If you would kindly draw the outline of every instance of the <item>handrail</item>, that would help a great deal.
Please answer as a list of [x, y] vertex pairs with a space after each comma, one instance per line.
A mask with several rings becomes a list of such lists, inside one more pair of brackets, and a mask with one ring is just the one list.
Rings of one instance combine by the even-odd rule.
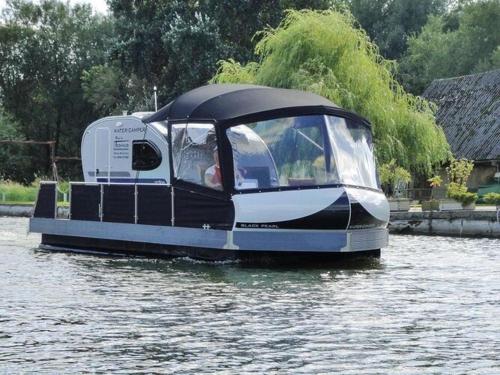
[[130, 183], [110, 182], [111, 183], [105, 182], [91, 182], [75, 181], [77, 182], [70, 181], [69, 184], [78, 185], [116, 185], [127, 186], [138, 185], [145, 186], [149, 185], [154, 186], [171, 186], [171, 184], [163, 183]]

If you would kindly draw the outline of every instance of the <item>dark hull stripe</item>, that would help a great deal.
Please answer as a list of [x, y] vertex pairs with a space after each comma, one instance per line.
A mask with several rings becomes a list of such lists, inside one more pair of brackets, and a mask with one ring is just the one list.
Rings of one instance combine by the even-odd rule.
[[356, 229], [381, 228], [386, 228], [387, 222], [378, 219], [368, 212], [360, 203], [355, 201], [351, 201], [351, 218], [348, 229]]

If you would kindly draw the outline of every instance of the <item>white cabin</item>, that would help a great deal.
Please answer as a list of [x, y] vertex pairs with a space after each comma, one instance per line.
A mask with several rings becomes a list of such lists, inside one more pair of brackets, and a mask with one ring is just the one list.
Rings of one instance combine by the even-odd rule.
[[82, 139], [81, 152], [83, 174], [85, 182], [141, 183], [170, 183], [168, 141], [168, 131], [166, 127], [159, 123], [144, 124], [141, 120], [142, 114], [134, 114], [127, 116], [113, 116], [100, 119], [88, 126]]

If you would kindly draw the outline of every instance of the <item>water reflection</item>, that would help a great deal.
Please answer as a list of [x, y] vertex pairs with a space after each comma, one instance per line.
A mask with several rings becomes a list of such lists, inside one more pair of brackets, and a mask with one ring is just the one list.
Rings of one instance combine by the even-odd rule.
[[145, 373], [334, 373], [495, 373], [499, 365], [500, 333], [500, 241], [406, 236], [391, 236], [391, 246], [383, 251], [381, 259], [367, 262], [308, 267], [259, 267], [237, 263], [215, 264], [184, 259], [160, 260], [43, 252], [33, 249], [40, 238], [23, 236], [26, 220], [0, 219], [0, 248], [2, 252], [0, 287], [0, 373], [134, 372]]

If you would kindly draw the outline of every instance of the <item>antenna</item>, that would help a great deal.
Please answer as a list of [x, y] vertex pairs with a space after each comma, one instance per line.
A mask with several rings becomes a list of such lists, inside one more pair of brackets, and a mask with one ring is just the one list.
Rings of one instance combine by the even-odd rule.
[[154, 95], [155, 109], [155, 113], [158, 109], [157, 102], [157, 86], [154, 86]]

